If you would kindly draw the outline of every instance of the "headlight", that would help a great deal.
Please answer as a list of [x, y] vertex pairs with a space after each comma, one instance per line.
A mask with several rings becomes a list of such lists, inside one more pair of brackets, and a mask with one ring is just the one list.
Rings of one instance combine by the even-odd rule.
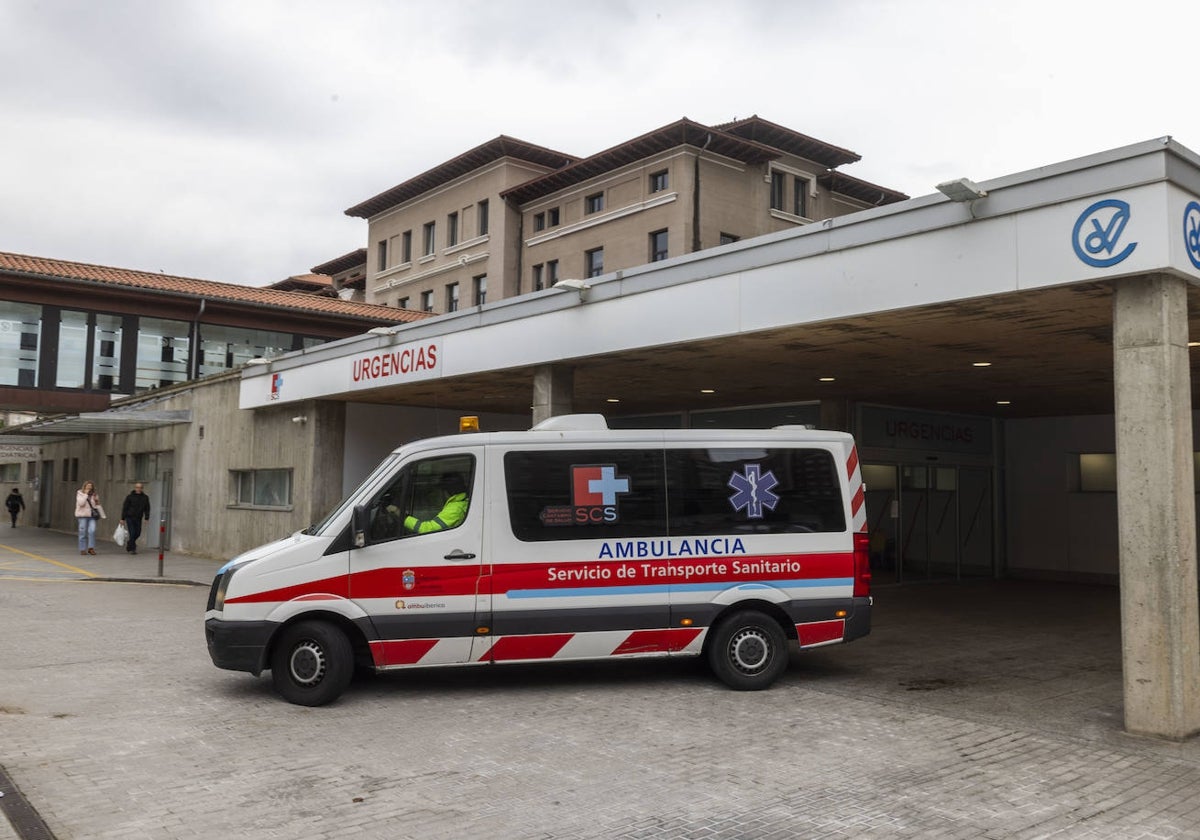
[[234, 568], [230, 568], [220, 573], [215, 579], [210, 594], [207, 609], [212, 610], [223, 610], [223, 606], [229, 584], [235, 570]]

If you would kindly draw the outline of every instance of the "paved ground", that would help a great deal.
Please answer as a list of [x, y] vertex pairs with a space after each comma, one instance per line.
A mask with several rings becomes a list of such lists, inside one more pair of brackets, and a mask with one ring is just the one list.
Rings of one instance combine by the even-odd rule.
[[[1114, 589], [1013, 583], [880, 588], [873, 634], [853, 644], [795, 656], [789, 674], [768, 693], [729, 692], [693, 662], [430, 670], [359, 679], [338, 703], [318, 710], [290, 706], [274, 698], [267, 679], [216, 670], [204, 650], [201, 615], [216, 562], [168, 554], [161, 586], [123, 580], [157, 580], [157, 554], [129, 558], [109, 543], [98, 557], [80, 558], [69, 535], [18, 528], [0, 537], [0, 763], [59, 840], [82, 838], [488, 838], [1200, 838], [1200, 742], [1173, 743], [1130, 737], [1121, 732], [1118, 606]], [[0, 839], [16, 836], [0, 818]]]

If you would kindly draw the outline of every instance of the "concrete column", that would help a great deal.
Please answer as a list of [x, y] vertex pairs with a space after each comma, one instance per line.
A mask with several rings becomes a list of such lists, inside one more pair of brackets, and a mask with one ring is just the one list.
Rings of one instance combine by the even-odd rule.
[[574, 368], [566, 365], [543, 365], [536, 370], [534, 376], [532, 421], [535, 425], [550, 417], [573, 413]]
[[1114, 365], [1121, 606], [1125, 727], [1129, 732], [1181, 739], [1200, 732], [1200, 624], [1198, 618], [1196, 540], [1186, 280], [1159, 274], [1114, 281]]

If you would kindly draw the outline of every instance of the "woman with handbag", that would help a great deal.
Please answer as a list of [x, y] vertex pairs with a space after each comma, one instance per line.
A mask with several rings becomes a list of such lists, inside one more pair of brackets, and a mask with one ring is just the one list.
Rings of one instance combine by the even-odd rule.
[[78, 542], [81, 555], [95, 555], [95, 538], [97, 522], [103, 515], [103, 510], [93, 482], [85, 481], [82, 487], [76, 493], [76, 502], [75, 513], [78, 529]]

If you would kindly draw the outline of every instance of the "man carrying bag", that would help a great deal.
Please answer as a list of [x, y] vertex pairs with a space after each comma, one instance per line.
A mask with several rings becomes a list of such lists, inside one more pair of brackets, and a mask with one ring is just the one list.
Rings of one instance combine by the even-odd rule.
[[136, 541], [141, 536], [143, 520], [148, 521], [150, 514], [150, 502], [148, 497], [143, 491], [143, 484], [138, 482], [124, 500], [122, 507], [121, 517], [127, 528], [128, 534], [125, 546], [127, 553], [137, 555]]

